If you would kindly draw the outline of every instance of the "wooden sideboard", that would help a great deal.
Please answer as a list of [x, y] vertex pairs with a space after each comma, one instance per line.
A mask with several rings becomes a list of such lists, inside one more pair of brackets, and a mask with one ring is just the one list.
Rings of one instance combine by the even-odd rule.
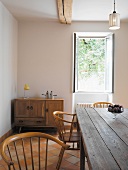
[[25, 98], [27, 99], [22, 98], [18, 98], [14, 100], [14, 118], [15, 126], [21, 127], [25, 127], [29, 126], [34, 127], [55, 127], [54, 121], [52, 113], [54, 112], [52, 111], [63, 111], [64, 107], [64, 100], [62, 99], [52, 99], [34, 98]]

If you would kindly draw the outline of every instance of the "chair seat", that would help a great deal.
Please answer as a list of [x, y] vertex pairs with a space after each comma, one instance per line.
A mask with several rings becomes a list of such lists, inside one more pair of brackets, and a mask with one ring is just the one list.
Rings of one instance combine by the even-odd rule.
[[72, 134], [69, 133], [71, 132], [66, 132], [64, 133], [63, 134], [63, 140], [60, 136], [59, 138], [61, 141], [70, 142], [79, 142], [80, 140], [81, 133], [79, 132], [72, 132]]

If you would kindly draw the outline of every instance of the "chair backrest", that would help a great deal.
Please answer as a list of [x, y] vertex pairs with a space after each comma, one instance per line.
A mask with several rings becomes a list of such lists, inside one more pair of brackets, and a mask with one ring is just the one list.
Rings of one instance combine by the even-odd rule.
[[35, 170], [40, 170], [42, 169], [47, 170], [47, 166], [49, 165], [49, 150], [51, 149], [50, 144], [54, 142], [58, 144], [60, 146], [59, 149], [58, 156], [56, 156], [57, 163], [56, 165], [56, 169], [59, 170], [63, 156], [65, 150], [69, 148], [69, 145], [67, 145], [62, 142], [56, 138], [50, 135], [44, 133], [36, 132], [27, 132], [29, 133], [24, 133], [18, 134], [11, 136], [4, 140], [4, 141], [2, 144], [1, 156], [7, 164], [9, 169], [10, 170], [14, 169], [15, 170], [23, 170], [21, 169], [28, 170], [30, 169]]
[[113, 103], [109, 102], [96, 102], [94, 103], [93, 103], [92, 107], [97, 108], [106, 108], [110, 105], [113, 105]]
[[59, 135], [59, 139], [63, 141], [64, 141], [64, 134], [68, 132], [66, 131], [70, 132], [70, 135], [68, 136], [69, 138], [69, 142], [70, 140], [71, 134], [72, 134], [75, 121], [76, 114], [72, 114], [64, 112], [59, 111], [55, 111], [54, 113], [53, 111], [53, 116], [55, 121], [55, 125], [56, 124]]

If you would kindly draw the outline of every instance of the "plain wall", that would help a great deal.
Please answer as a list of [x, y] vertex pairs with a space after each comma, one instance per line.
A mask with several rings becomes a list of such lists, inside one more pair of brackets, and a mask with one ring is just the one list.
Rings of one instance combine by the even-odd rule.
[[[56, 93], [58, 98], [64, 98], [65, 103], [64, 110], [70, 112], [74, 109], [74, 98], [77, 94], [73, 95], [72, 91], [72, 87], [73, 61], [73, 32], [111, 32], [108, 28], [108, 22], [74, 22], [70, 25], [60, 24], [59, 22], [45, 21], [19, 21], [19, 28], [18, 39], [19, 37], [18, 46], [18, 97], [23, 97], [23, 88], [25, 83], [28, 83], [30, 87], [28, 94], [31, 97], [42, 97], [41, 93], [46, 93], [47, 89], [50, 93], [51, 89], [55, 95]], [[127, 32], [128, 28], [128, 23], [121, 23], [121, 27], [119, 30], [113, 31], [115, 34], [115, 45], [114, 52], [115, 50], [114, 67], [114, 87], [113, 102], [118, 103], [124, 105], [124, 107], [128, 107], [128, 99], [127, 95], [128, 79], [127, 80], [128, 69], [127, 65], [128, 61], [128, 36]], [[92, 100], [89, 97], [89, 101], [94, 101], [94, 97], [99, 98], [99, 94], [94, 94], [96, 95], [92, 95]], [[84, 98], [88, 100], [88, 94], [84, 94]], [[77, 102], [82, 96], [81, 95], [78, 100], [77, 96]]]
[[[64, 110], [70, 112], [74, 109], [74, 101], [79, 102], [92, 102], [100, 96], [104, 97], [106, 95], [98, 94], [72, 94], [73, 72], [73, 32], [108, 32], [108, 22], [74, 22], [70, 25], [61, 24], [56, 21], [22, 21], [18, 22], [2, 4], [0, 1], [0, 96], [0, 137], [11, 129], [11, 103], [14, 98], [19, 97], [23, 97], [24, 93], [23, 87], [25, 83], [28, 83], [30, 87], [28, 94], [31, 97], [42, 97], [41, 93], [46, 93], [47, 89], [50, 93], [51, 89], [55, 95], [56, 93], [58, 98], [64, 98], [65, 103]], [[128, 96], [127, 94], [128, 80], [127, 76], [128, 72], [128, 36], [127, 32], [128, 28], [128, 23], [121, 23], [121, 27], [119, 30], [113, 31], [115, 34], [115, 43], [114, 74], [114, 93], [112, 96], [114, 103], [118, 103], [123, 105], [124, 107], [128, 107]], [[18, 53], [18, 61], [17, 58], [17, 51]]]
[[16, 20], [3, 5], [0, 1], [0, 137], [4, 135], [6, 133], [11, 129], [11, 116], [12, 118], [11, 111], [11, 104], [13, 99], [17, 97], [17, 38], [18, 24]]

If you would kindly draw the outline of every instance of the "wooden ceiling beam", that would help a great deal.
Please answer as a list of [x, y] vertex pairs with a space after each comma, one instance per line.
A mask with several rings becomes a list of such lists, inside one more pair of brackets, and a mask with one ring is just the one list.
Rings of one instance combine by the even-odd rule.
[[71, 24], [72, 18], [72, 0], [57, 0], [58, 12], [60, 22], [66, 24]]

